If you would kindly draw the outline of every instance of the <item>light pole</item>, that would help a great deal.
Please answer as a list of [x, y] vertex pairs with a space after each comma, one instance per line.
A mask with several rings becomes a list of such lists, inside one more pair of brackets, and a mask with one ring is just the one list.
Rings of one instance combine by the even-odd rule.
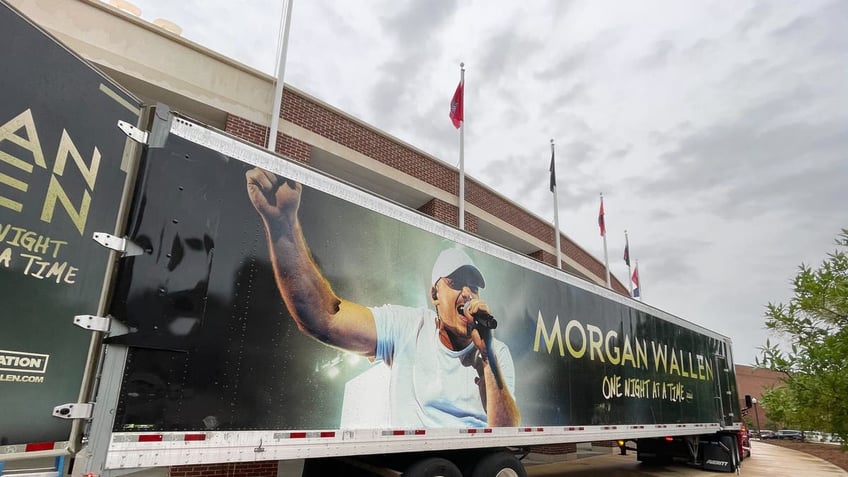
[[757, 427], [757, 437], [760, 438], [760, 430], [759, 415], [757, 405], [758, 401], [756, 398], [752, 398], [752, 402], [755, 414], [756, 423]]

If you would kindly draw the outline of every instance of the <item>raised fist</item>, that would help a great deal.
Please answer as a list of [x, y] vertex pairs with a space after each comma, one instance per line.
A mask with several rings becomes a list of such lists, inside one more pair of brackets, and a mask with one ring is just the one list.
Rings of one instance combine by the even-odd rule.
[[296, 221], [302, 187], [299, 183], [282, 178], [270, 172], [260, 168], [253, 168], [246, 173], [247, 190], [250, 200], [269, 228], [275, 228], [286, 223], [290, 225]]

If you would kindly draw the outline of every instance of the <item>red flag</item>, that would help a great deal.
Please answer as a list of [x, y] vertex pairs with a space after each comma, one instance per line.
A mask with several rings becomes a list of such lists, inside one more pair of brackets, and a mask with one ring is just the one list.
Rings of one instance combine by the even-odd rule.
[[633, 290], [633, 298], [639, 298], [640, 296], [639, 274], [638, 269], [638, 260], [637, 264], [632, 273], [631, 280], [635, 286]]
[[599, 212], [598, 219], [598, 223], [600, 230], [600, 234], [601, 236], [605, 236], [605, 231], [604, 212], [603, 197], [601, 197], [600, 207]]
[[464, 118], [464, 83], [462, 80], [457, 87], [450, 104], [450, 112], [449, 116], [455, 128], [459, 129]]

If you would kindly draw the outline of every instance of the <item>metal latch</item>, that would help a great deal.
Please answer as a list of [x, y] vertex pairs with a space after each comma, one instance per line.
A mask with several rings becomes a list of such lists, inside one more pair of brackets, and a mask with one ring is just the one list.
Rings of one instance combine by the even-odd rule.
[[67, 403], [54, 407], [52, 416], [65, 419], [87, 419], [92, 417], [94, 404], [92, 403]]
[[130, 138], [139, 143], [143, 144], [147, 144], [148, 137], [148, 133], [125, 121], [119, 120], [118, 123], [118, 127]]
[[119, 237], [103, 232], [95, 232], [93, 235], [93, 239], [100, 244], [105, 247], [122, 253], [123, 256], [135, 256], [143, 254], [144, 250], [139, 246], [125, 237]]

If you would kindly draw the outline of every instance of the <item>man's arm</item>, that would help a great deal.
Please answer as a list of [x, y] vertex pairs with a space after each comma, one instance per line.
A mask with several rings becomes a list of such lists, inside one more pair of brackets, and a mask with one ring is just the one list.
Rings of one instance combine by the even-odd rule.
[[[485, 344], [483, 344], [484, 350], [481, 354], [483, 358], [483, 375], [485, 382], [486, 404], [486, 413], [489, 427], [515, 427], [519, 425], [520, 421], [520, 412], [507, 384], [503, 382], [503, 387], [499, 389], [492, 365], [486, 357], [485, 348]], [[497, 356], [498, 360], [498, 365], [502, 363], [504, 358], [509, 358], [511, 363], [511, 357], [507, 354]], [[479, 333], [475, 330], [472, 334], [476, 345], [478, 342]]]
[[[510, 389], [514, 384], [515, 370], [511, 356], [505, 345], [500, 351], [491, 337], [491, 329], [483, 332], [489, 333], [487, 341], [481, 334], [480, 330], [475, 328], [471, 333], [471, 339], [478, 351], [482, 360], [482, 370], [481, 375], [483, 380], [485, 396], [483, 401], [486, 411], [488, 425], [492, 427], [514, 427], [520, 424], [520, 413]], [[466, 323], [471, 327], [474, 321], [474, 314], [481, 310], [489, 314], [488, 306], [482, 299], [474, 298], [466, 303], [464, 307]], [[492, 345], [493, 361], [489, 360], [487, 342]], [[502, 386], [499, 387], [496, 372], [500, 378]]]
[[376, 345], [376, 328], [371, 311], [364, 306], [338, 298], [315, 263], [304, 237], [298, 215], [300, 201], [301, 185], [281, 178], [265, 170], [255, 168], [246, 173], [248, 195], [265, 224], [271, 259], [277, 285], [285, 304], [300, 330], [326, 344], [368, 356], [374, 356]]

